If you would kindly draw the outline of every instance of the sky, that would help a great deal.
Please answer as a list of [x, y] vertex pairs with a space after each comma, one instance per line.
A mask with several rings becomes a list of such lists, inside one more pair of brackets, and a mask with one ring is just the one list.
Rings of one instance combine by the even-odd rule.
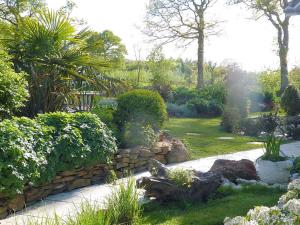
[[[226, 6], [221, 3], [214, 6], [209, 13], [208, 17], [216, 18], [222, 21], [221, 28], [222, 31], [220, 35], [211, 37], [206, 41], [205, 52], [205, 60], [215, 62], [220, 64], [234, 62], [240, 64], [243, 69], [250, 71], [258, 71], [266, 69], [277, 69], [279, 66], [279, 60], [277, 55], [276, 38], [276, 30], [267, 20], [263, 19], [255, 21], [251, 18], [252, 14], [248, 11], [238, 6]], [[122, 39], [123, 44], [125, 44], [128, 52], [127, 59], [135, 59], [134, 48], [141, 48], [142, 55], [144, 59], [155, 44], [147, 42], [147, 37], [140, 31], [143, 26], [143, 21], [146, 11], [146, 6], [149, 0], [74, 0], [77, 6], [72, 15], [85, 20], [90, 28], [96, 31], [111, 30]], [[300, 16], [291, 17], [290, 34], [290, 39], [289, 67], [300, 66]], [[164, 45], [164, 52], [167, 57], [190, 59], [197, 60], [197, 45], [193, 44], [184, 49], [179, 47], [174, 44]], [[65, 0], [46, 0], [50, 8], [57, 9], [65, 3]], [[224, 2], [224, 0], [220, 0], [219, 2]]]

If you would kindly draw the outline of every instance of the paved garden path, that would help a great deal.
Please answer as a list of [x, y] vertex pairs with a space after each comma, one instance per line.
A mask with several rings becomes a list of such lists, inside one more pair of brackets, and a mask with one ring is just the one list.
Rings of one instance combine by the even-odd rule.
[[[48, 218], [53, 218], [55, 214], [61, 217], [67, 217], [75, 213], [79, 209], [82, 202], [89, 201], [92, 203], [102, 204], [115, 187], [111, 185], [103, 184], [101, 185], [96, 185], [75, 190], [71, 192], [50, 196], [43, 201], [29, 207], [4, 220], [0, 220], [0, 225], [6, 225], [24, 224], [28, 219], [41, 220]], [[205, 172], [209, 170], [216, 159], [228, 159], [233, 160], [248, 159], [254, 161], [263, 154], [263, 149], [257, 149], [255, 150], [245, 151], [236, 153], [216, 156], [205, 158], [172, 165], [168, 167], [180, 167], [191, 168]], [[288, 156], [300, 156], [300, 141], [288, 144], [282, 145], [282, 152]], [[134, 176], [137, 178], [150, 175], [147, 171]]]

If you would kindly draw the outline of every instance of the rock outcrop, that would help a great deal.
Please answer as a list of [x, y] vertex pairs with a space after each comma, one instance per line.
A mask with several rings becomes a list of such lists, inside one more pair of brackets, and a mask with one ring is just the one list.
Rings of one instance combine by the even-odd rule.
[[216, 160], [210, 170], [210, 172], [217, 173], [221, 175], [225, 178], [234, 183], [236, 183], [236, 180], [240, 178], [240, 179], [251, 180], [258, 180], [259, 178], [254, 164], [251, 160], [243, 159], [239, 161], [230, 160], [218, 159], [220, 160]]

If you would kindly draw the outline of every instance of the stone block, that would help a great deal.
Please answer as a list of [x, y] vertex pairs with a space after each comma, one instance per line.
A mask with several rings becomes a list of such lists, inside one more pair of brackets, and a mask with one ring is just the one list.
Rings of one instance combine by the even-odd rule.
[[78, 171], [66, 171], [62, 172], [58, 175], [63, 177], [77, 175], [78, 173]]
[[37, 189], [31, 189], [25, 192], [24, 194], [26, 203], [31, 203], [36, 201], [41, 200], [44, 190], [41, 188]]
[[79, 179], [75, 180], [68, 185], [68, 191], [69, 191], [79, 188], [89, 186], [91, 184], [91, 180], [89, 179]]
[[[0, 219], [3, 219], [7, 217], [8, 215], [8, 208], [4, 206], [5, 207], [0, 207]], [[1, 225], [1, 221], [0, 223]]]
[[148, 150], [144, 149], [143, 148], [140, 152], [140, 156], [143, 158], [149, 158], [154, 156], [154, 153]]
[[117, 163], [116, 168], [117, 169], [119, 169], [124, 168], [128, 166], [128, 163]]
[[160, 153], [163, 154], [167, 154], [171, 149], [171, 144], [168, 142], [158, 142], [156, 148], [159, 148], [160, 149]]
[[25, 204], [25, 200], [24, 195], [20, 194], [22, 195], [18, 195], [13, 198], [14, 199], [9, 200], [7, 205], [10, 210], [14, 211], [18, 211], [24, 208]]
[[55, 184], [59, 183], [68, 182], [76, 179], [76, 176], [65, 176], [67, 177], [62, 177], [58, 179], [53, 180], [53, 182], [51, 183]]

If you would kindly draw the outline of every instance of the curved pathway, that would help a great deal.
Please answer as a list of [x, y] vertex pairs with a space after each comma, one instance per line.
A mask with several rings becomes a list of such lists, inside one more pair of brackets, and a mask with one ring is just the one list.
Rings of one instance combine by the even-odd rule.
[[[89, 201], [89, 202], [101, 205], [116, 186], [105, 184], [101, 184], [75, 190], [71, 192], [54, 195], [47, 197], [45, 200], [35, 204], [15, 214], [4, 220], [0, 220], [1, 225], [6, 225], [25, 224], [29, 220], [42, 220], [46, 218], [53, 218], [55, 214], [61, 217], [67, 217], [75, 213], [83, 202]], [[257, 149], [255, 150], [245, 151], [236, 153], [216, 156], [205, 158], [172, 165], [168, 165], [168, 167], [178, 167], [193, 168], [193, 169], [205, 172], [209, 170], [216, 159], [227, 159], [234, 160], [247, 159], [254, 161], [263, 154], [263, 149]], [[282, 152], [286, 155], [292, 157], [300, 156], [300, 142], [293, 142], [293, 143], [282, 145]], [[134, 175], [137, 178], [151, 175], [147, 172]]]

